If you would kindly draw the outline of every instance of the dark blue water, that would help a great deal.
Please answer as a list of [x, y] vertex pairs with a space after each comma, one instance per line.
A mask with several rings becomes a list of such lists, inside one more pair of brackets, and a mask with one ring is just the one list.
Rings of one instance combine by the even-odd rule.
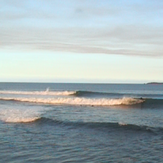
[[57, 162], [61, 163], [66, 162], [116, 162], [163, 162], [162, 152], [163, 146], [163, 85], [131, 84], [68, 84], [36, 83], [0, 83], [0, 162]]

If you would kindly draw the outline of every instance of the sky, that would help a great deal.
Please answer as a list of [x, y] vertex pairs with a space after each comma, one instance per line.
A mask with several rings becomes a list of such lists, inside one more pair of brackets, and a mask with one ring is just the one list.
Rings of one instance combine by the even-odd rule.
[[119, 83], [141, 83], [153, 81], [163, 82], [163, 0], [27, 0], [0, 0], [0, 82], [68, 82]]

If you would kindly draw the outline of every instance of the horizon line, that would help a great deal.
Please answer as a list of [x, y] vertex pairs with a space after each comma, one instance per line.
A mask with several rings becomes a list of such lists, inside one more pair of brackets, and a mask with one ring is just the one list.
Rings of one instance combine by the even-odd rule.
[[34, 83], [38, 84], [40, 83], [45, 84], [43, 83], [48, 84], [144, 84], [157, 83], [155, 84], [159, 83], [163, 84], [163, 82], [154, 82], [156, 81], [152, 82], [54, 82], [46, 81], [48, 82], [44, 81], [0, 81], [0, 83], [25, 83], [34, 84]]

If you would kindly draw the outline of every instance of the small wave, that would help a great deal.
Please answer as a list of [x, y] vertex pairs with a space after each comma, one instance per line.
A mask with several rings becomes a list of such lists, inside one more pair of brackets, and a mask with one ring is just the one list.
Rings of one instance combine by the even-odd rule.
[[27, 123], [37, 121], [35, 120], [39, 119], [39, 117], [27, 118], [21, 118], [23, 117], [19, 118], [21, 117], [13, 118], [10, 117], [2, 121], [9, 123]]
[[19, 114], [15, 113], [17, 114], [14, 113], [14, 117], [13, 115], [12, 117], [10, 112], [10, 117], [7, 113], [8, 118], [0, 118], [3, 121], [9, 123], [33, 123], [41, 125], [49, 125], [53, 126], [57, 125], [68, 126], [77, 127], [77, 128], [81, 127], [102, 130], [104, 130], [106, 133], [108, 130], [121, 131], [128, 132], [126, 131], [133, 132], [147, 132], [156, 134], [159, 133], [163, 133], [163, 128], [159, 127], [145, 126], [133, 124], [128, 124], [120, 122], [85, 122], [67, 121], [57, 120], [40, 116], [39, 118], [38, 116], [32, 117], [15, 117]]
[[163, 132], [163, 128], [157, 127], [145, 126], [132, 124], [128, 124], [120, 122], [88, 122], [82, 122], [66, 121], [56, 120], [48, 118], [42, 117], [40, 118], [39, 118], [32, 123], [36, 123], [50, 125], [60, 125], [65, 126], [82, 127], [91, 128], [101, 130], [105, 129], [103, 130], [107, 131], [107, 129], [115, 130], [119, 131], [118, 130], [132, 131], [139, 132], [145, 132], [156, 133]]
[[2, 109], [1, 107], [0, 112], [0, 120], [5, 122], [12, 123], [25, 123], [32, 122], [40, 118], [41, 112], [42, 114], [42, 109], [33, 109], [26, 107], [28, 108], [6, 108]]
[[145, 101], [141, 99], [129, 98], [124, 97], [119, 99], [110, 99], [104, 98], [98, 99], [86, 98], [82, 98], [77, 97], [73, 98], [0, 98], [0, 100], [5, 100], [16, 101], [23, 102], [40, 103], [46, 104], [63, 105], [73, 105], [90, 106], [106, 106], [123, 105], [131, 105], [138, 104], [143, 102]]

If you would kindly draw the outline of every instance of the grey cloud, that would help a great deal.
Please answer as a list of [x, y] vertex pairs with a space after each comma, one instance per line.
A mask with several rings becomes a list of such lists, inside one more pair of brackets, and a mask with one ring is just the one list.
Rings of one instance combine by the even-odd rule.
[[107, 31], [102, 32], [100, 35], [103, 36], [103, 39], [107, 39], [109, 37], [114, 38], [125, 41], [132, 43], [138, 43], [142, 44], [144, 43], [149, 44], [151, 43], [160, 45], [163, 44], [163, 28], [161, 27], [150, 27], [146, 25], [147, 26], [134, 25], [136, 26], [126, 26], [118, 27], [118, 26]]
[[151, 29], [146, 31], [144, 35], [138, 30], [133, 29], [131, 30], [123, 29], [118, 29], [114, 32], [111, 30], [105, 29], [92, 29], [84, 28], [78, 29], [74, 28], [64, 29], [36, 29], [22, 28], [20, 29], [13, 29], [9, 31], [6, 29], [0, 30], [0, 43], [1, 41], [0, 47], [4, 48], [7, 47], [11, 47], [18, 46], [23, 48], [34, 49], [57, 51], [71, 52], [80, 53], [88, 53], [115, 54], [119, 55], [142, 56], [150, 56], [154, 57], [163, 56], [162, 51], [163, 51], [162, 44], [163, 42], [162, 37], [163, 33], [161, 31], [155, 31], [155, 35]]

